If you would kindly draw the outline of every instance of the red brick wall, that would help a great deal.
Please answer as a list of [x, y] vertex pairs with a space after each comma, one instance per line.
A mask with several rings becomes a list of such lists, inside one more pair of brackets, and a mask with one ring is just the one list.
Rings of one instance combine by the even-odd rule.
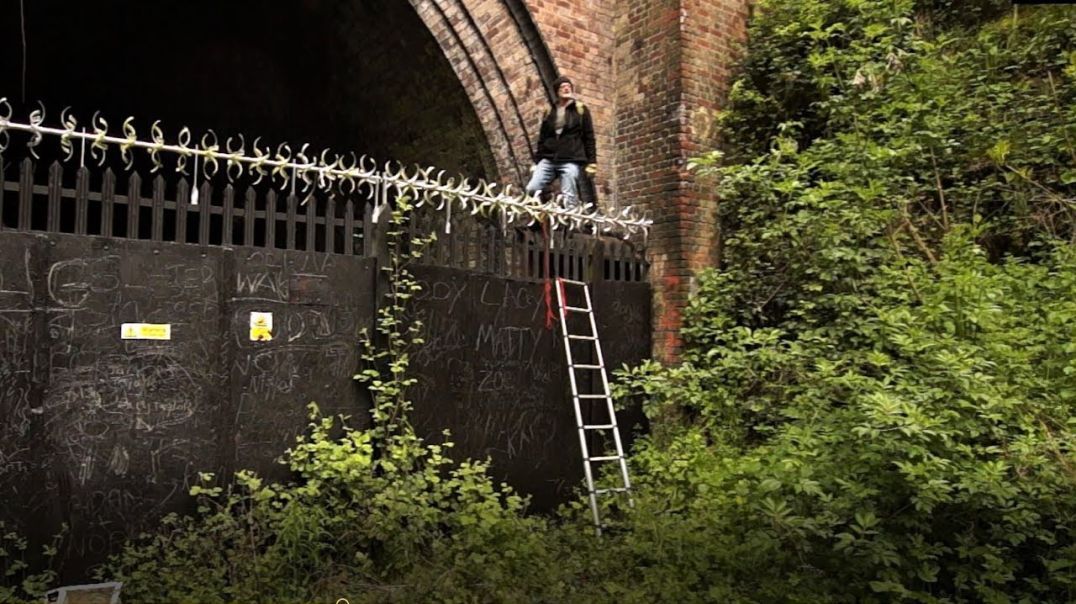
[[747, 2], [743, 0], [621, 0], [616, 21], [618, 191], [620, 203], [640, 206], [649, 210], [655, 222], [650, 241], [655, 326], [654, 353], [660, 360], [675, 361], [680, 349], [681, 312], [698, 269], [716, 265], [719, 254], [717, 200], [710, 187], [697, 183], [685, 169], [687, 160], [713, 147], [716, 141], [712, 116], [724, 97], [737, 48], [746, 31]]
[[[650, 212], [655, 223], [649, 242], [654, 290], [655, 358], [673, 362], [678, 357], [680, 314], [698, 269], [715, 265], [719, 255], [717, 201], [710, 187], [698, 183], [683, 169], [688, 158], [714, 147], [713, 115], [724, 98], [738, 45], [745, 35], [748, 0], [524, 0], [558, 71], [574, 79], [580, 98], [593, 110], [599, 149], [599, 203], [614, 208], [630, 205]], [[540, 118], [549, 105], [535, 57], [531, 56], [503, 0], [411, 0], [455, 67], [485, 129], [502, 180], [522, 185], [530, 159], [529, 148]]]
[[654, 353], [659, 358], [669, 361], [676, 351], [672, 341], [679, 323], [678, 300], [671, 297], [678, 294], [684, 271], [677, 260], [682, 256], [679, 208], [682, 203], [682, 183], [678, 163], [682, 154], [681, 119], [683, 88], [680, 67], [683, 55], [679, 34], [680, 8], [681, 0], [622, 0], [616, 21], [617, 99], [618, 120], [616, 142], [619, 157], [618, 184], [620, 203], [645, 208], [650, 211], [655, 223], [649, 239], [652, 282], [654, 289]]
[[[595, 134], [598, 156], [598, 174], [596, 182], [600, 203], [615, 205], [618, 157], [614, 144], [617, 115], [615, 106], [614, 17], [618, 0], [579, 0], [568, 2], [561, 0], [526, 0], [527, 5], [555, 62], [559, 74], [572, 79], [578, 97], [591, 109], [595, 125]], [[541, 117], [541, 113], [533, 115], [533, 123], [537, 125]], [[548, 110], [548, 102], [541, 112]]]
[[418, 15], [428, 27], [452, 65], [469, 97], [487, 137], [500, 180], [517, 186], [526, 177], [531, 160], [530, 139], [536, 126], [530, 117], [548, 104], [539, 74], [520, 33], [502, 0], [410, 0]]

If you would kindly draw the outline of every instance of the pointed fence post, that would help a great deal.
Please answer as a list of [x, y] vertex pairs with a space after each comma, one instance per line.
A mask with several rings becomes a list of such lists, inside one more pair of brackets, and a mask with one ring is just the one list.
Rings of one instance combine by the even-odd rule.
[[190, 206], [190, 186], [185, 177], [181, 177], [177, 186], [176, 193], [176, 212], [175, 241], [178, 243], [188, 243], [187, 234], [188, 213]]
[[592, 284], [594, 290], [597, 292], [597, 288], [605, 281], [605, 242], [603, 238], [598, 235], [593, 235], [590, 248], [589, 266], [587, 268], [587, 275], [586, 279]]
[[244, 222], [244, 227], [243, 246], [254, 246], [255, 220], [256, 193], [253, 187], [248, 187], [245, 193], [243, 214]]
[[232, 184], [228, 183], [225, 187], [223, 200], [221, 238], [221, 245], [230, 246], [233, 244], [234, 215], [235, 208], [234, 207], [235, 190]]
[[56, 233], [60, 232], [60, 206], [62, 191], [63, 167], [57, 160], [50, 165], [48, 176], [47, 197], [47, 209], [46, 230], [52, 233]]
[[151, 240], [159, 242], [163, 240], [164, 215], [165, 182], [163, 176], [158, 174], [153, 180], [152, 203]]
[[87, 234], [88, 230], [88, 211], [90, 174], [88, 168], [82, 166], [77, 170], [76, 187], [76, 216], [75, 233], [81, 235]]
[[34, 165], [30, 158], [25, 158], [20, 167], [18, 230], [23, 231], [29, 231], [31, 227], [31, 206], [33, 193]]
[[324, 252], [331, 254], [335, 253], [335, 231], [337, 219], [336, 216], [336, 207], [335, 198], [330, 194], [326, 204], [324, 223]]
[[141, 200], [141, 176], [136, 172], [132, 172], [129, 177], [128, 181], [127, 200], [127, 214], [126, 237], [130, 239], [137, 239], [139, 236], [139, 223]]
[[297, 212], [297, 206], [298, 200], [295, 194], [289, 194], [286, 198], [286, 250], [295, 250], [296, 246]]
[[199, 216], [199, 222], [198, 243], [203, 246], [210, 245], [210, 222], [212, 210], [212, 185], [208, 182], [203, 182], [199, 187], [199, 202], [197, 209]]
[[276, 247], [277, 208], [278, 202], [278, 195], [275, 189], [270, 189], [267, 194], [265, 210], [266, 217], [265, 226], [265, 247], [271, 249]]
[[112, 237], [114, 229], [115, 195], [116, 179], [115, 174], [110, 167], [105, 170], [102, 185], [101, 227], [100, 230], [102, 237]]

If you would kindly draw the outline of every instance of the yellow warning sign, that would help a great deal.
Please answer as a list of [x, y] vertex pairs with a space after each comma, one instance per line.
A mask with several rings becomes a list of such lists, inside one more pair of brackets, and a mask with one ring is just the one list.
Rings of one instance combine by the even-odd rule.
[[273, 318], [271, 312], [251, 312], [250, 321], [250, 341], [272, 341]]
[[171, 340], [171, 324], [123, 323], [121, 326], [121, 339], [128, 340]]

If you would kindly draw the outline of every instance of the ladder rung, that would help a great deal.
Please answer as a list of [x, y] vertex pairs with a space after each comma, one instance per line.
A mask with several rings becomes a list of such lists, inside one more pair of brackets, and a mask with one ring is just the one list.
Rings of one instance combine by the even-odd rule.
[[583, 364], [576, 364], [571, 367], [578, 369], [591, 369], [595, 370], [599, 369], [603, 369], [604, 367], [603, 365]]
[[582, 429], [607, 429], [616, 428], [616, 423], [612, 424], [606, 424], [588, 425], [584, 425]]
[[613, 492], [628, 492], [630, 489], [623, 487], [616, 487], [612, 488], [595, 489], [593, 492], [596, 494], [603, 494]]
[[588, 284], [582, 281], [567, 279], [568, 278], [560, 278], [560, 281], [567, 284], [577, 285], [584, 286]]
[[581, 312], [586, 313], [590, 313], [592, 309], [588, 308], [571, 306], [564, 305], [563, 309], [567, 311]]
[[579, 394], [576, 398], [583, 399], [606, 399], [611, 398], [608, 394]]
[[588, 458], [588, 461], [609, 461], [618, 460], [622, 458], [618, 455], [614, 455], [612, 456], [604, 456], [592, 457]]
[[569, 334], [568, 337], [571, 340], [582, 340], [597, 341], [598, 339], [597, 337], [593, 336], [575, 335]]

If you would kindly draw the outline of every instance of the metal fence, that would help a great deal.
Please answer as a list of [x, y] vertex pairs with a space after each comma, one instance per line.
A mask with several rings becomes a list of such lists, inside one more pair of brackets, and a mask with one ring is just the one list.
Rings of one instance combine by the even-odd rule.
[[[242, 246], [350, 255], [376, 256], [378, 250], [371, 199], [378, 199], [362, 186], [345, 197], [317, 191], [319, 199], [248, 185], [216, 187], [206, 180], [197, 185], [197, 197], [192, 196], [191, 183], [184, 177], [170, 180], [157, 173], [146, 179], [136, 170], [118, 176], [112, 169], [71, 168], [55, 161], [44, 170], [28, 157], [14, 164], [0, 156], [0, 229], [62, 233], [211, 246]], [[545, 233], [537, 223], [529, 227], [507, 226], [466, 212], [447, 217], [428, 206], [416, 210], [407, 226], [411, 239], [436, 232], [437, 239], [426, 248], [421, 263], [520, 278], [543, 278], [549, 275], [576, 279], [639, 282], [647, 279], [647, 264], [642, 246], [618, 238], [572, 233], [562, 228]]]
[[204, 182], [198, 186], [198, 203], [191, 204], [191, 184], [184, 177], [169, 183], [161, 174], [146, 180], [137, 171], [119, 177], [109, 168], [96, 173], [85, 167], [76, 168], [73, 179], [59, 162], [51, 163], [43, 179], [34, 163], [28, 158], [18, 164], [17, 173], [11, 164], [3, 164], [0, 170], [0, 229], [78, 234], [203, 245], [230, 246], [236, 245], [352, 255], [364, 253], [361, 245], [364, 204], [349, 199], [340, 204], [330, 197], [324, 204], [302, 203], [297, 195], [284, 195], [272, 189], [261, 191], [246, 186], [241, 192], [231, 185], [215, 190], [211, 183]]

